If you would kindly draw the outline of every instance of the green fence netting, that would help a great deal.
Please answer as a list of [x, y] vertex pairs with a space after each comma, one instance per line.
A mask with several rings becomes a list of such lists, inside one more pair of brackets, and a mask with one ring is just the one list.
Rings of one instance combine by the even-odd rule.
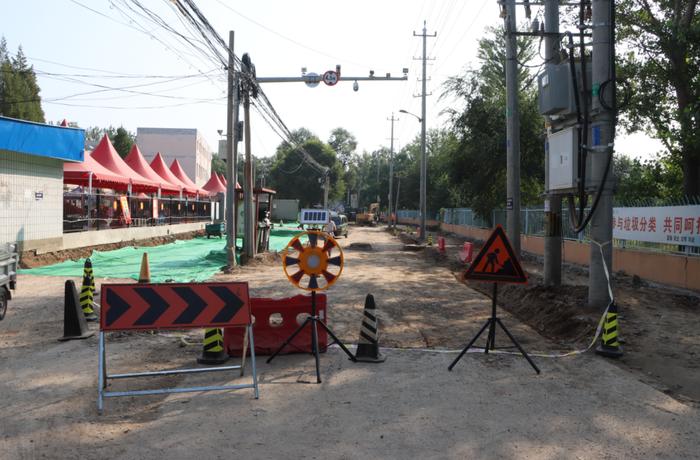
[[[130, 246], [110, 251], [93, 251], [90, 257], [95, 278], [127, 278], [138, 279], [143, 252], [148, 252], [151, 277], [151, 282], [163, 282], [167, 281], [178, 282], [203, 281], [211, 278], [227, 264], [224, 239], [195, 238], [190, 240], [178, 240], [172, 243], [159, 246], [140, 247]], [[85, 259], [65, 261], [57, 264], [30, 269], [19, 270], [20, 274], [72, 277], [82, 277]], [[270, 235], [270, 251], [279, 251], [285, 248], [292, 236], [302, 231], [288, 224], [280, 228], [276, 225]], [[240, 237], [237, 241], [237, 247], [243, 246]]]

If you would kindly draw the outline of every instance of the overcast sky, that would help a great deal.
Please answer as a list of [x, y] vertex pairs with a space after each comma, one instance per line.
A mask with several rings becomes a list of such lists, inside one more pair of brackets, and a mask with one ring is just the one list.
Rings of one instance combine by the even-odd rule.
[[[352, 81], [341, 81], [338, 85], [310, 88], [302, 83], [267, 83], [263, 87], [279, 115], [290, 129], [306, 127], [325, 141], [333, 128], [344, 127], [357, 137], [360, 151], [370, 151], [389, 144], [392, 111], [399, 119], [395, 125], [396, 151], [419, 134], [420, 125], [415, 118], [398, 112], [401, 108], [420, 115], [420, 89], [422, 40], [413, 33], [421, 33], [424, 20], [429, 34], [437, 33], [437, 38], [428, 38], [428, 94], [427, 116], [428, 128], [441, 127], [446, 121], [439, 113], [455, 101], [439, 100], [442, 82], [469, 66], [476, 67], [476, 44], [488, 26], [502, 26], [496, 0], [365, 0], [325, 2], [274, 0], [236, 1], [231, 0], [199, 0], [195, 2], [225, 41], [229, 30], [235, 30], [235, 54], [250, 53], [259, 76], [300, 76], [302, 67], [319, 74], [342, 65], [342, 77], [365, 76], [373, 69], [376, 75], [401, 76], [403, 68], [409, 68], [408, 81], [359, 82], [359, 91], [354, 92]], [[213, 151], [217, 149], [218, 129], [225, 130], [226, 112], [226, 75], [220, 64], [205, 53], [177, 40], [174, 34], [148, 20], [131, 0], [25, 0], [5, 2], [0, 17], [0, 33], [6, 37], [11, 53], [21, 44], [38, 74], [47, 120], [69, 119], [82, 126], [123, 126], [135, 133], [137, 127], [197, 128], [203, 132]], [[272, 156], [281, 140], [253, 110], [252, 127], [252, 153], [258, 156]], [[184, 26], [181, 17], [167, 0], [141, 0], [141, 4], [156, 13], [167, 25], [187, 35], [195, 44], [201, 39]], [[658, 143], [636, 135], [632, 140], [618, 139], [618, 151], [633, 156], [648, 156], [661, 148]], [[114, 91], [109, 88], [124, 88], [128, 91]]]

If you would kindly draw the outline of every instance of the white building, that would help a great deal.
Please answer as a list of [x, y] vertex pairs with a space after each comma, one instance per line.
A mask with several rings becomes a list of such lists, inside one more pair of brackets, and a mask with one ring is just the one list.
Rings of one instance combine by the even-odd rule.
[[64, 162], [82, 162], [84, 153], [84, 130], [47, 125], [8, 118], [0, 116], [0, 243], [17, 242], [19, 251], [34, 250], [46, 251], [61, 248], [63, 237], [63, 170]]
[[177, 159], [189, 177], [199, 186], [203, 185], [210, 179], [212, 157], [210, 148], [203, 136], [197, 129], [157, 128], [144, 128], [138, 127], [136, 142], [145, 158], [150, 162], [158, 151], [162, 154], [169, 166], [173, 160]]

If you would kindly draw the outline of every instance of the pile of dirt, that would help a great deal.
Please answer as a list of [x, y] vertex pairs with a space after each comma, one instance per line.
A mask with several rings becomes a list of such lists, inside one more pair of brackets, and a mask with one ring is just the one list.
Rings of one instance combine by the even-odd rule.
[[[502, 307], [545, 336], [558, 342], [563, 342], [569, 345], [582, 344], [589, 340], [597, 325], [597, 312], [590, 311], [585, 307], [587, 302], [587, 286], [571, 286], [549, 287], [531, 280], [529, 285], [517, 285], [509, 284], [499, 285], [497, 296], [498, 305]], [[492, 284], [467, 281], [466, 285], [491, 297], [493, 290]]]
[[194, 231], [190, 232], [168, 235], [141, 240], [133, 240], [107, 244], [97, 245], [38, 254], [34, 250], [30, 251], [25, 251], [20, 254], [20, 268], [25, 269], [34, 268], [59, 263], [68, 260], [76, 260], [90, 256], [94, 250], [103, 251], [108, 251], [130, 246], [147, 247], [158, 246], [171, 243], [177, 240], [188, 240], [205, 235], [203, 231]]

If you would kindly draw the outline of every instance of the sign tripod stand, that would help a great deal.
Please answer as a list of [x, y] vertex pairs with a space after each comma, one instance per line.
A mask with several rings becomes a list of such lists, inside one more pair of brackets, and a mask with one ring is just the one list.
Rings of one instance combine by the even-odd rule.
[[[301, 289], [311, 291], [311, 313], [303, 322], [265, 362], [270, 363], [307, 325], [311, 327], [312, 353], [315, 357], [317, 383], [321, 383], [320, 368], [320, 353], [318, 339], [318, 325], [323, 328], [349, 357], [353, 362], [357, 360], [319, 316], [316, 309], [316, 292], [320, 290], [326, 290], [337, 280], [342, 272], [344, 259], [342, 251], [335, 240], [329, 235], [320, 231], [311, 230], [296, 235], [288, 244], [283, 253], [283, 267], [286, 275], [292, 284]], [[300, 239], [305, 236], [308, 240], [307, 244], [303, 244]], [[334, 249], [338, 250], [338, 255], [330, 257]], [[294, 251], [298, 252], [295, 257], [289, 255]], [[296, 272], [290, 269], [295, 266], [299, 269]], [[306, 287], [301, 283], [307, 279]], [[319, 239], [324, 243], [319, 247]]]
[[488, 354], [489, 350], [495, 350], [496, 325], [498, 324], [536, 372], [540, 375], [540, 370], [506, 327], [497, 315], [497, 282], [526, 283], [527, 279], [513, 251], [500, 224], [489, 238], [465, 274], [465, 279], [472, 279], [493, 282], [493, 290], [491, 316], [453, 362], [449, 366], [447, 370], [451, 371], [458, 361], [463, 357], [485, 330], [489, 328], [486, 344], [484, 348], [484, 353]]

